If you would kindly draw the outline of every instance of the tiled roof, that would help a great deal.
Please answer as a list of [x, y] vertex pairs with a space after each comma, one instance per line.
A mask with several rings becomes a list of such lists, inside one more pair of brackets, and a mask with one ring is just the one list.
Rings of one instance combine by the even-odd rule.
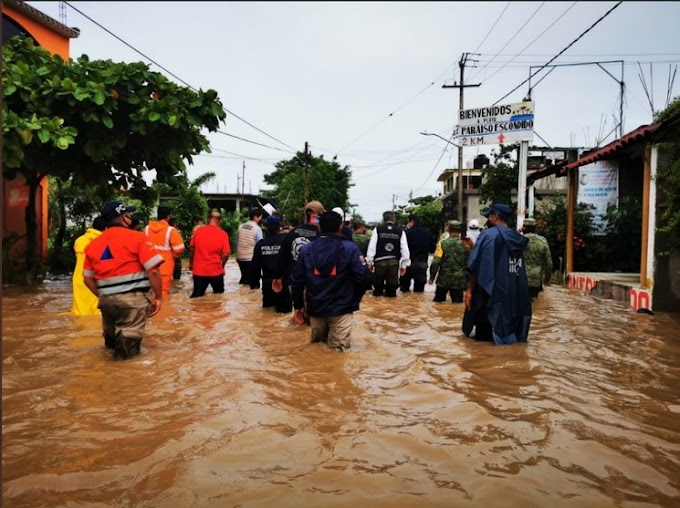
[[577, 160], [566, 165], [562, 171], [568, 171], [599, 160], [609, 158], [613, 156], [620, 150], [631, 144], [650, 139], [654, 133], [662, 127], [662, 123], [647, 125], [641, 126], [618, 139], [599, 149], [584, 156]]
[[50, 28], [57, 33], [69, 38], [77, 38], [81, 31], [77, 28], [71, 28], [63, 24], [39, 10], [29, 5], [25, 2], [21, 0], [4, 0], [4, 3], [31, 19], [45, 26]]

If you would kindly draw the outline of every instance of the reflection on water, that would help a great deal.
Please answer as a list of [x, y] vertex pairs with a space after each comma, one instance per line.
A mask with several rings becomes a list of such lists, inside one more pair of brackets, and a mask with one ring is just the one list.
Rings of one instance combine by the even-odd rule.
[[529, 344], [501, 348], [463, 338], [460, 332], [461, 304], [432, 304], [432, 286], [423, 294], [400, 294], [396, 300], [366, 297], [356, 317], [352, 353], [339, 354], [308, 342], [308, 328], [293, 326], [291, 316], [261, 309], [260, 293], [238, 285], [238, 267], [229, 261], [226, 294], [189, 300], [191, 277], [186, 272], [160, 314], [149, 323], [142, 355], [129, 362], [114, 362], [102, 345], [100, 317], [70, 317], [70, 278], [48, 281], [38, 290], [7, 288], [3, 295], [3, 503], [13, 507], [91, 506], [210, 507], [237, 506], [516, 506], [523, 507], [680, 506], [680, 317], [636, 315], [623, 304], [584, 296], [551, 286], [535, 305]]

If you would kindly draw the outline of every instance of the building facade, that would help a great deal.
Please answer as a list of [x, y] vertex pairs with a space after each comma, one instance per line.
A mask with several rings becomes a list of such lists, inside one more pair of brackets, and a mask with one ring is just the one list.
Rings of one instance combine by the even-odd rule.
[[[2, 5], [2, 31], [3, 43], [16, 36], [33, 39], [35, 43], [50, 52], [68, 60], [70, 48], [70, 40], [79, 36], [79, 29], [66, 26], [35, 8], [20, 0], [3, 0]], [[9, 255], [11, 259], [21, 260], [25, 251], [26, 222], [25, 211], [28, 201], [29, 188], [21, 174], [9, 181], [2, 178], [3, 192], [2, 219], [3, 247], [9, 249]], [[43, 260], [47, 260], [48, 248], [48, 179], [44, 178], [37, 190], [35, 195], [36, 217], [38, 225], [36, 242], [38, 255]]]

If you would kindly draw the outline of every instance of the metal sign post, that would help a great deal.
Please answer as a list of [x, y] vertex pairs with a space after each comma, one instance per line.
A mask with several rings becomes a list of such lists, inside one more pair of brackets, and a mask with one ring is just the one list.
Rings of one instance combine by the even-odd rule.
[[526, 211], [526, 186], [527, 174], [528, 152], [528, 141], [521, 141], [520, 146], [519, 161], [518, 187], [517, 196], [517, 229], [521, 231], [524, 222]]
[[468, 146], [492, 144], [507, 144], [519, 141], [520, 145], [517, 206], [517, 228], [521, 230], [526, 214], [526, 187], [529, 141], [533, 140], [534, 128], [534, 101], [527, 100], [519, 103], [502, 104], [459, 111], [457, 138], [461, 147]]

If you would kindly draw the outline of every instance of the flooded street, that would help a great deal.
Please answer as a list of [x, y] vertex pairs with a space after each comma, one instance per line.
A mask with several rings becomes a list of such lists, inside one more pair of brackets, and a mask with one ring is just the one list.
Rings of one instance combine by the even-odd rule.
[[191, 276], [186, 270], [160, 314], [150, 320], [140, 356], [130, 361], [113, 361], [103, 345], [100, 317], [72, 317], [70, 278], [48, 281], [36, 290], [5, 288], [3, 292], [2, 408], [3, 412], [2, 473], [3, 505], [10, 507], [98, 506], [195, 507], [373, 507], [454, 506], [581, 507], [680, 506], [680, 315], [636, 315], [623, 303], [582, 296], [576, 291], [550, 286], [535, 303], [528, 345], [498, 347], [464, 338], [459, 330], [463, 304], [432, 304], [433, 286], [424, 294], [399, 294], [396, 299], [374, 298], [369, 292], [355, 318], [352, 351], [341, 355], [309, 341], [309, 328], [292, 325], [292, 316], [261, 309], [261, 293], [238, 285], [239, 269], [232, 258], [227, 265], [226, 293], [190, 300]]

